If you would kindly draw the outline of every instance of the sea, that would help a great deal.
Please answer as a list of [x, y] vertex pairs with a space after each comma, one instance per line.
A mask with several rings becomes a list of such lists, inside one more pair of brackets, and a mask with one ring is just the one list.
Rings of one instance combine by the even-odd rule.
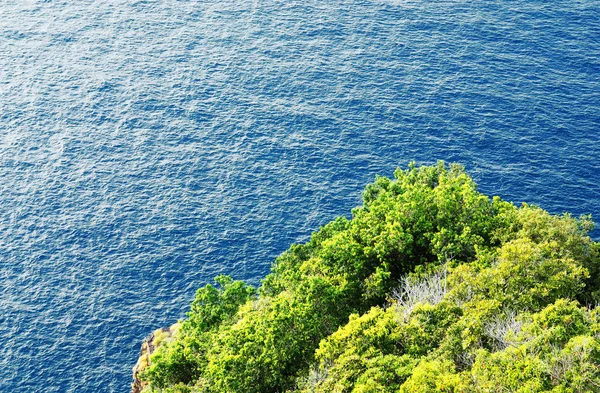
[[[183, 319], [196, 290], [221, 273], [258, 285], [277, 256], [294, 243], [305, 241], [321, 226], [361, 204], [361, 190], [378, 175], [389, 176], [412, 161], [420, 165], [441, 161], [462, 163], [484, 193], [499, 196], [518, 205], [527, 201], [553, 213], [590, 214], [600, 223], [600, 2], [596, 0], [435, 0], [227, 0], [0, 0], [0, 392], [128, 392], [141, 341], [153, 330]], [[590, 234], [600, 241], [600, 229]]]

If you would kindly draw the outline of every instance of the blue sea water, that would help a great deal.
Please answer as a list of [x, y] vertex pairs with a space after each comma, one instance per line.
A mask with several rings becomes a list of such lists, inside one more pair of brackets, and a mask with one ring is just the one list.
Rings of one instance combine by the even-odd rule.
[[565, 1], [516, 0], [454, 1], [370, 0], [347, 1], [207, 0], [84, 0], [80, 1], [2, 0], [0, 6], [0, 392], [127, 392], [141, 341], [152, 329], [169, 325], [184, 316], [195, 290], [222, 272], [257, 284], [275, 258], [293, 242], [302, 242], [321, 225], [359, 205], [361, 190], [377, 174], [390, 176], [395, 168], [413, 160], [426, 165], [439, 159], [463, 163], [485, 193], [516, 202], [533, 202], [554, 213], [592, 214], [600, 222], [600, 2], [595, 0]]

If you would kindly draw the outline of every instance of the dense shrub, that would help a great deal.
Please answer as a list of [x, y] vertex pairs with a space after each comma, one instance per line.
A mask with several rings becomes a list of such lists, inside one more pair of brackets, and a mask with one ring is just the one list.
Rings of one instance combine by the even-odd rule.
[[379, 177], [363, 191], [363, 205], [353, 210], [351, 219], [339, 218], [317, 231], [306, 244], [292, 246], [278, 258], [258, 290], [224, 276], [217, 279], [217, 286], [208, 285], [199, 290], [188, 315], [176, 336], [161, 343], [144, 374], [148, 391], [221, 393], [332, 392], [344, 393], [407, 392], [569, 392], [600, 391], [600, 353], [598, 312], [586, 306], [600, 301], [600, 246], [586, 235], [593, 225], [589, 217], [554, 216], [535, 206], [524, 205], [519, 208], [498, 198], [483, 196], [461, 166], [440, 164], [434, 166], [395, 171], [395, 180]]

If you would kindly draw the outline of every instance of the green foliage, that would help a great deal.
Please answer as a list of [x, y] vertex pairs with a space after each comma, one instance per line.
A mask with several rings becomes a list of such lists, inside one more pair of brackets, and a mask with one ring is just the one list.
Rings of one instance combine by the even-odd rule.
[[233, 281], [231, 277], [222, 275], [215, 278], [218, 288], [209, 284], [197, 291], [196, 296], [191, 305], [191, 309], [188, 315], [189, 319], [183, 325], [183, 330], [192, 330], [196, 332], [206, 332], [219, 327], [222, 323], [231, 319], [237, 312], [240, 306], [244, 304], [250, 299], [254, 298], [256, 294], [255, 289], [241, 281]]
[[229, 392], [275, 392], [282, 387], [290, 387], [294, 385], [298, 373], [309, 365], [313, 358], [314, 349], [321, 339], [332, 332], [342, 322], [339, 317], [339, 308], [343, 308], [343, 304], [335, 300], [339, 298], [339, 289], [327, 281], [313, 276], [301, 285], [297, 294], [285, 291], [272, 298], [265, 298], [253, 303], [249, 303], [240, 310], [240, 318], [238, 322], [227, 329], [221, 331], [212, 350], [208, 355], [209, 363], [207, 375], [216, 391]]
[[151, 358], [151, 364], [145, 371], [143, 377], [153, 386], [163, 388], [177, 384], [188, 384], [199, 378], [203, 373], [207, 365], [206, 356], [212, 345], [212, 341], [218, 330], [230, 324], [235, 320], [239, 307], [255, 297], [256, 292], [254, 288], [240, 281], [233, 281], [229, 276], [221, 276], [214, 279], [218, 287], [208, 284], [198, 290], [187, 319], [182, 324], [173, 340], [160, 345]]
[[592, 326], [599, 321], [586, 308], [580, 308], [576, 302], [570, 302], [562, 299], [533, 315], [531, 322], [522, 327], [522, 332], [518, 334], [516, 343], [502, 351], [491, 353], [486, 350], [479, 351], [471, 372], [474, 385], [488, 391], [542, 392], [546, 391], [563, 392], [588, 392], [600, 390], [600, 343], [597, 336], [591, 335]]
[[412, 375], [401, 387], [399, 393], [434, 393], [432, 392], [447, 393], [454, 392], [460, 384], [461, 379], [459, 375], [455, 373], [454, 366], [451, 362], [440, 360], [422, 360], [419, 364], [413, 371]]
[[589, 217], [554, 216], [535, 206], [524, 205], [519, 208], [496, 197], [491, 199], [477, 191], [474, 183], [459, 165], [446, 166], [442, 161], [435, 166], [396, 170], [393, 179], [379, 177], [363, 192], [363, 206], [353, 209], [351, 219], [340, 217], [315, 232], [308, 243], [292, 246], [278, 258], [257, 292], [243, 283], [223, 276], [198, 291], [187, 318], [174, 338], [163, 340], [145, 373], [150, 391], [204, 393], [273, 393], [295, 391], [305, 393], [464, 392], [575, 392], [600, 391], [600, 329], [598, 311], [581, 306], [600, 302], [600, 246], [586, 235], [593, 225]]

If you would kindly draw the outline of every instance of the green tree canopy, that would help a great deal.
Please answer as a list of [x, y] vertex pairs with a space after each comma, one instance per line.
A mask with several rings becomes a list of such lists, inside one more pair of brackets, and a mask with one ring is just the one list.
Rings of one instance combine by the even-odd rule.
[[395, 171], [393, 179], [378, 177], [363, 192], [363, 205], [352, 210], [352, 219], [341, 217], [319, 229], [306, 244], [294, 244], [278, 258], [258, 290], [223, 275], [216, 279], [217, 286], [208, 285], [197, 292], [190, 311], [176, 334], [159, 345], [143, 375], [149, 392], [231, 393], [334, 392], [340, 393], [411, 392], [569, 392], [600, 391], [600, 330], [597, 312], [593, 305], [600, 301], [600, 246], [586, 235], [593, 225], [590, 217], [555, 216], [533, 205], [516, 206], [497, 197], [483, 196], [461, 166], [439, 163], [434, 166], [415, 167]]

